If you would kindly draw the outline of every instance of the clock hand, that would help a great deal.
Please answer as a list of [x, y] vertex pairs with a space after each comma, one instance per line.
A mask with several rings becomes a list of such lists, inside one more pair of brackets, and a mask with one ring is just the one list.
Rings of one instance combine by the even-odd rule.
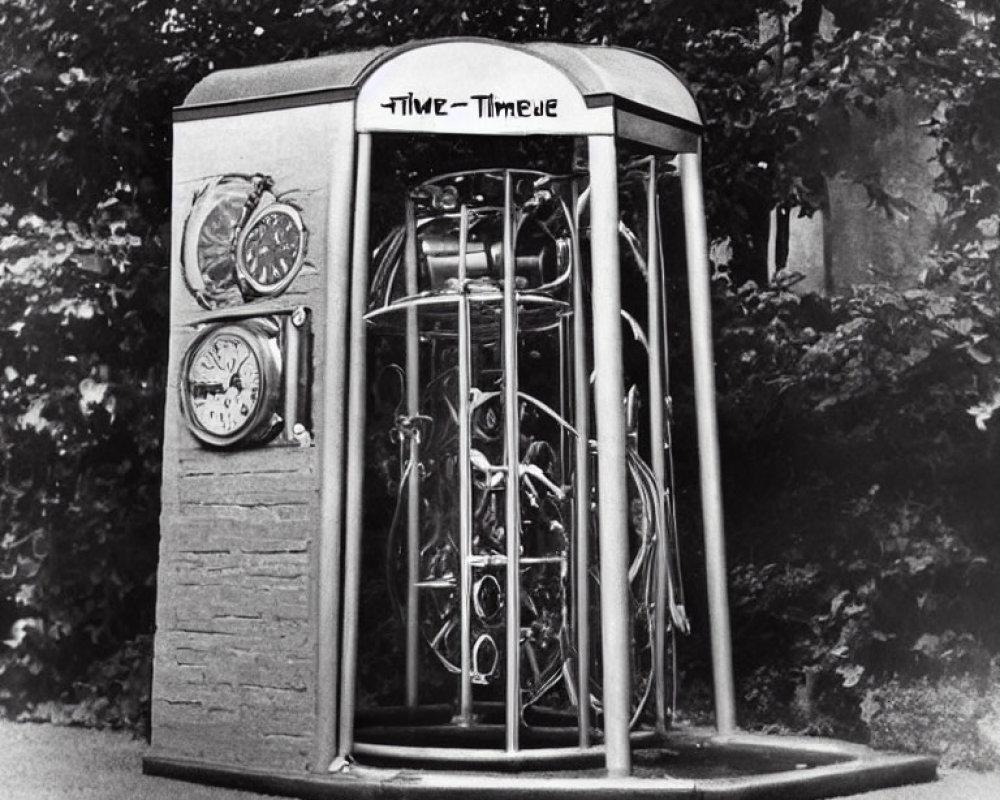
[[213, 346], [208, 352], [216, 366], [219, 370], [226, 371], [226, 367], [222, 362], [222, 358], [219, 354], [216, 349], [218, 345]]
[[194, 398], [203, 398], [215, 394], [220, 394], [224, 392], [225, 388], [222, 383], [199, 381], [191, 381], [189, 385], [191, 390], [191, 393]]
[[247, 355], [234, 370], [230, 378], [229, 385], [236, 388], [241, 392], [243, 388], [240, 373], [243, 367], [249, 359], [251, 355]]

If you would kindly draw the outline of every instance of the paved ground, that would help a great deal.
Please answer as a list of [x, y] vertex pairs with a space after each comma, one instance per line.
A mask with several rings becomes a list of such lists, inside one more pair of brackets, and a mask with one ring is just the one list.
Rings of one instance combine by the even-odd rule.
[[[214, 788], [144, 776], [141, 772], [141, 759], [146, 747], [144, 743], [122, 734], [46, 725], [18, 724], [0, 721], [0, 797], [4, 800], [264, 800], [269, 796]], [[945, 772], [937, 783], [872, 792], [853, 796], [857, 800], [1000, 800], [1000, 773], [980, 774], [965, 772]]]
[[18, 724], [0, 721], [0, 797], [4, 800], [263, 800], [268, 796], [183, 783], [145, 776], [141, 773], [141, 760], [147, 745], [126, 734], [35, 724]]

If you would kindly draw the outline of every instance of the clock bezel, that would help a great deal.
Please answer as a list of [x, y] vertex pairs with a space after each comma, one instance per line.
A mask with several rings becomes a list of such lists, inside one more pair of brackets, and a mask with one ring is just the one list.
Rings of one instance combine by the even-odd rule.
[[[237, 237], [235, 255], [236, 272], [239, 280], [257, 296], [275, 296], [284, 292], [300, 272], [305, 260], [308, 242], [308, 233], [298, 209], [287, 203], [275, 202], [268, 204], [262, 204], [257, 207]], [[261, 282], [251, 275], [247, 266], [244, 251], [247, 240], [254, 228], [269, 214], [282, 214], [290, 218], [299, 235], [299, 245], [294, 262], [286, 274], [279, 281], [272, 283]]]
[[[250, 319], [213, 324], [197, 334], [188, 347], [181, 365], [180, 388], [182, 415], [191, 433], [202, 443], [217, 448], [228, 448], [265, 442], [280, 431], [282, 421], [279, 412], [282, 386], [283, 358], [279, 340], [280, 329], [277, 324], [265, 319]], [[221, 335], [234, 336], [245, 341], [257, 360], [260, 370], [260, 391], [256, 407], [245, 424], [230, 434], [219, 434], [206, 429], [194, 413], [193, 400], [190, 388], [190, 371], [196, 357], [210, 340]]]

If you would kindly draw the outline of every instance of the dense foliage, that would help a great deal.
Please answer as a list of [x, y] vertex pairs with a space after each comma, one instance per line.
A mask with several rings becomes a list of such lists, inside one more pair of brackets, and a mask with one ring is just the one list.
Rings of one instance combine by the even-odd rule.
[[[157, 545], [158, 488], [166, 312], [164, 270], [157, 265], [155, 243], [145, 245], [131, 232], [126, 203], [109, 199], [91, 235], [75, 223], [47, 222], [32, 213], [12, 221], [10, 205], [0, 208], [0, 256], [4, 265], [0, 285], [0, 351], [3, 355], [0, 424], [0, 623], [6, 636], [0, 660], [0, 703], [10, 712], [23, 711], [35, 701], [73, 699], [96, 704], [110, 722], [135, 723], [142, 719], [142, 673], [149, 646], [138, 638], [151, 632]], [[135, 654], [128, 664], [118, 665], [123, 653]], [[91, 697], [93, 685], [110, 697]]]
[[948, 279], [903, 291], [873, 284], [829, 300], [797, 296], [784, 288], [720, 287], [720, 424], [725, 438], [730, 544], [739, 666], [751, 701], [750, 716], [826, 732], [849, 733], [876, 710], [862, 704], [870, 691], [890, 678], [974, 674], [985, 677], [1000, 646], [1000, 627], [991, 611], [1000, 599], [1000, 544], [994, 535], [1000, 520], [994, 491], [999, 459], [991, 416], [996, 409], [993, 342], [1000, 333], [1000, 294], [982, 264], [968, 260]]
[[[734, 254], [730, 272], [717, 281], [720, 401], [741, 692], [758, 718], [821, 731], [877, 726], [879, 687], [888, 679], [985, 670], [1000, 646], [1000, 631], [987, 612], [997, 598], [996, 421], [1000, 392], [995, 240], [998, 218], [1000, 133], [994, 123], [1000, 88], [995, 0], [804, 0], [793, 9], [781, 0], [490, 0], [301, 0], [287, 3], [223, 0], [0, 0], [0, 457], [0, 706], [7, 712], [117, 724], [139, 719], [147, 671], [157, 533], [160, 414], [163, 405], [170, 111], [198, 79], [215, 69], [304, 57], [334, 50], [451, 35], [616, 43], [646, 50], [678, 68], [696, 92], [705, 120], [707, 201], [713, 238], [728, 237]], [[879, 114], [879, 100], [895, 90], [923, 97], [933, 112], [927, 128], [939, 143], [939, 190], [949, 204], [921, 284], [908, 290], [860, 286], [848, 296], [821, 299], [761, 285], [766, 216], [773, 207], [824, 208], [824, 179], [841, 175], [864, 183], [876, 214], [906, 208], [841, 141], [854, 116]], [[683, 375], [677, 378], [679, 440], [685, 440]]]

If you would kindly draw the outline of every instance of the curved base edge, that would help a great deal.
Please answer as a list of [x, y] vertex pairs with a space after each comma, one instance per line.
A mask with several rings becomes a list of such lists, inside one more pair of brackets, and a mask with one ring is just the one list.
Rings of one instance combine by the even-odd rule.
[[467, 800], [472, 791], [479, 800], [508, 800], [513, 797], [561, 800], [583, 796], [590, 800], [621, 800], [625, 798], [671, 798], [753, 800], [807, 800], [858, 793], [905, 784], [935, 781], [938, 763], [932, 757], [883, 754], [862, 746], [836, 741], [737, 733], [725, 736], [694, 733], [680, 736], [684, 744], [707, 748], [716, 754], [735, 753], [765, 757], [779, 751], [784, 757], [800, 754], [805, 758], [823, 758], [827, 762], [807, 769], [716, 778], [614, 777], [565, 771], [517, 773], [485, 771], [446, 771], [411, 769], [391, 769], [352, 765], [346, 772], [331, 774], [286, 772], [149, 754], [143, 760], [143, 772], [147, 775], [309, 800], [441, 799]]

